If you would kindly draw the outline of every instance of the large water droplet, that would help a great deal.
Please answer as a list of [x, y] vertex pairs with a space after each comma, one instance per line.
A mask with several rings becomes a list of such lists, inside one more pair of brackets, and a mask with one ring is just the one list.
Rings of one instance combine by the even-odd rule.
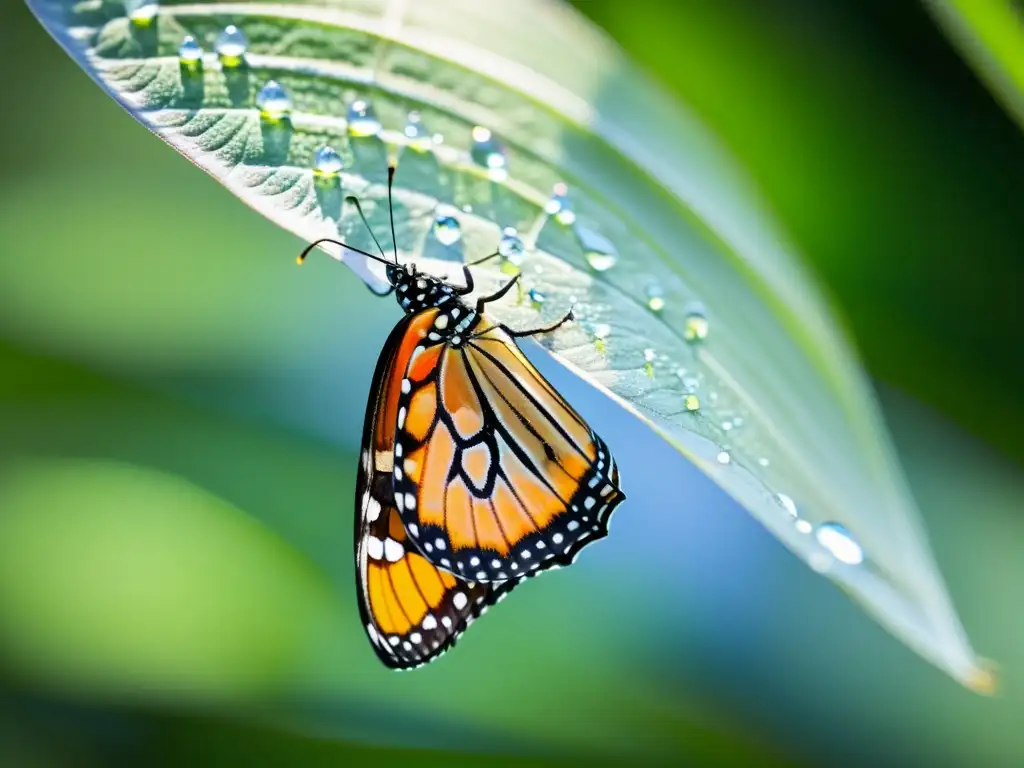
[[864, 558], [863, 550], [846, 528], [839, 523], [827, 522], [818, 527], [816, 537], [819, 543], [840, 562], [851, 565], [856, 565], [862, 563]]
[[289, 116], [292, 109], [292, 101], [285, 88], [276, 81], [270, 80], [263, 87], [256, 96], [255, 103], [263, 118], [269, 120], [280, 120]]
[[416, 110], [409, 112], [403, 132], [408, 140], [408, 146], [412, 149], [419, 152], [426, 152], [433, 148], [439, 137], [431, 134], [422, 121], [420, 113]]
[[506, 157], [504, 148], [488, 128], [479, 125], [474, 127], [471, 132], [472, 143], [470, 150], [471, 157], [476, 164], [488, 169], [488, 177], [495, 181], [502, 181], [506, 179], [508, 174]]
[[202, 48], [193, 36], [186, 36], [183, 40], [179, 47], [178, 52], [179, 61], [182, 66], [190, 70], [194, 70], [201, 66], [204, 53]]
[[498, 253], [503, 263], [503, 271], [510, 271], [504, 268], [507, 265], [515, 268], [514, 274], [523, 263], [525, 251], [525, 247], [515, 228], [511, 227], [506, 227], [498, 244]]
[[365, 99], [357, 99], [350, 104], [347, 111], [348, 132], [353, 137], [366, 137], [377, 136], [382, 129], [382, 124], [378, 119], [371, 102]]
[[687, 308], [683, 331], [684, 339], [688, 342], [700, 342], [706, 339], [709, 331], [709, 324], [702, 305], [696, 303], [691, 305]]
[[214, 49], [224, 66], [237, 66], [241, 64], [247, 52], [249, 43], [247, 38], [239, 28], [234, 25], [228, 25], [218, 36], [215, 41]]
[[528, 296], [532, 307], [537, 310], [540, 310], [546, 300], [545, 294], [541, 291], [533, 287], [528, 293]]
[[665, 303], [663, 292], [660, 286], [656, 284], [652, 284], [647, 287], [645, 293], [647, 300], [647, 305], [650, 310], [656, 313], [660, 312], [664, 309]]
[[456, 244], [462, 237], [461, 226], [455, 217], [447, 214], [438, 214], [435, 218], [433, 229], [434, 234], [437, 240], [442, 244], [446, 246], [450, 246]]
[[322, 146], [315, 152], [313, 160], [313, 169], [315, 175], [326, 179], [336, 177], [343, 169], [343, 162], [339, 153], [330, 146]]
[[806, 535], [812, 532], [813, 528], [812, 524], [808, 521], [803, 519], [797, 519], [794, 524], [795, 529], [799, 532]]
[[576, 221], [576, 216], [568, 196], [568, 190], [567, 185], [563, 182], [559, 182], [554, 185], [552, 195], [546, 204], [544, 209], [547, 214], [554, 217], [557, 222], [567, 226], [572, 224]]
[[716, 460], [721, 464], [726, 465], [731, 463], [731, 454], [726, 450], [721, 450], [717, 455]]
[[157, 16], [159, 10], [158, 3], [154, 0], [124, 0], [124, 4], [125, 12], [131, 22], [136, 25], [142, 27], [149, 26]]
[[611, 241], [599, 232], [583, 226], [577, 226], [576, 231], [577, 237], [588, 265], [595, 271], [602, 272], [609, 270], [617, 263], [618, 257], [617, 249]]
[[688, 394], [683, 397], [683, 404], [685, 409], [689, 412], [695, 412], [699, 410], [700, 406], [700, 402], [698, 396], [694, 394]]

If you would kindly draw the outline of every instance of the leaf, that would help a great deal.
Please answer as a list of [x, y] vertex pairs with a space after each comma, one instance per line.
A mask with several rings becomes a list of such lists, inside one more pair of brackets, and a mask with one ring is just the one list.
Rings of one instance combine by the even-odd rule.
[[[396, 237], [401, 254], [434, 273], [459, 275], [461, 263], [491, 252], [502, 238], [503, 258], [473, 269], [484, 292], [520, 271], [522, 288], [491, 308], [496, 318], [518, 328], [540, 327], [573, 308], [578, 321], [540, 341], [558, 359], [646, 422], [743, 505], [791, 550], [858, 599], [878, 620], [922, 655], [971, 688], [986, 690], [993, 682], [971, 648], [946, 592], [864, 375], [818, 290], [737, 171], [701, 127], [639, 75], [607, 40], [575, 14], [538, 2], [481, 15], [456, 2], [378, 5], [342, 2], [223, 5], [214, 3], [137, 5], [131, 20], [113, 2], [29, 2], [42, 21], [83, 67], [138, 119], [259, 212], [306, 240], [333, 235], [363, 249], [374, 246], [345, 196], [358, 195], [380, 242], [390, 243], [384, 180], [388, 157], [399, 158], [395, 195]], [[373, 289], [386, 287], [379, 266], [347, 250], [344, 260]], [[211, 53], [229, 23], [245, 33], [248, 49]], [[682, 489], [673, 489], [661, 514], [678, 514]], [[197, 59], [194, 46], [178, 52], [187, 35], [207, 53]]]
[[1014, 0], [925, 0], [925, 5], [950, 39], [1004, 107], [1024, 127], [1024, 5]]

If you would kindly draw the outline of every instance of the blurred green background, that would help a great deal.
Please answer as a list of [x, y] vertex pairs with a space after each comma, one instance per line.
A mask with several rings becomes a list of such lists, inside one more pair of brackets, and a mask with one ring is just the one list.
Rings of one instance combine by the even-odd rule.
[[[1024, 617], [1018, 593], [1024, 581], [1022, 327], [1016, 310], [1024, 156], [1021, 132], [962, 63], [922, 9], [911, 3], [791, 0], [676, 3], [577, 2], [704, 120], [741, 161], [827, 287], [873, 374], [950, 591], [978, 650], [1001, 662], [1002, 693], [991, 700], [968, 693], [917, 658], [787, 552], [678, 455], [562, 371], [545, 368], [605, 437], [635, 447], [622, 463], [630, 500], [608, 540], [577, 565], [527, 587], [470, 632], [454, 654], [414, 674], [395, 675], [378, 666], [355, 618], [349, 515], [365, 396], [377, 353], [399, 309], [373, 299], [352, 274], [325, 261], [294, 270], [296, 241], [250, 211], [129, 118], [51, 41], [21, 4], [12, 5], [0, 30], [8, 111], [0, 132], [0, 765], [336, 763], [344, 758], [478, 764], [484, 757], [714, 762], [1020, 765], [1024, 760]], [[682, 482], [688, 490], [684, 509], [665, 509], [663, 501]]]

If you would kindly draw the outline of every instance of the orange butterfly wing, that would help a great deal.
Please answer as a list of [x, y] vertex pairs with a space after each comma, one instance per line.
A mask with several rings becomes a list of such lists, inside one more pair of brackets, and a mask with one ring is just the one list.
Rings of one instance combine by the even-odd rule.
[[[498, 583], [536, 573], [553, 566], [570, 564], [584, 546], [607, 535], [609, 517], [624, 497], [618, 486], [618, 470], [605, 444], [523, 355], [506, 331], [481, 316], [456, 345], [429, 331], [438, 310], [428, 310], [417, 315], [419, 341], [407, 340], [412, 346], [398, 389], [393, 471], [396, 506], [410, 538], [431, 562], [462, 577], [485, 583]], [[398, 359], [394, 371], [403, 370]]]
[[393, 448], [402, 378], [394, 372], [406, 370], [418, 342], [422, 339], [423, 318], [414, 315], [400, 321], [386, 343], [375, 372], [365, 424], [363, 446], [356, 491], [355, 550], [358, 601], [363, 624], [378, 656], [387, 666], [398, 669], [411, 668], [430, 661], [452, 646], [461, 632], [491, 604], [500, 599], [519, 582], [513, 580], [501, 586], [469, 582], [435, 566], [412, 546], [394, 503], [393, 465], [395, 460]]

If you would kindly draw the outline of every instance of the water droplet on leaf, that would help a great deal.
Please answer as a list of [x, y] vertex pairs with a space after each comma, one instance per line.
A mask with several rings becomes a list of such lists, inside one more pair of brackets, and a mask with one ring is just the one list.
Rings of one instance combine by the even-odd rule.
[[686, 341], [691, 343], [704, 341], [707, 337], [709, 330], [709, 324], [702, 306], [698, 304], [693, 304], [687, 310], [684, 325], [683, 334]]
[[839, 523], [827, 522], [818, 527], [816, 537], [819, 543], [840, 562], [851, 565], [861, 564], [864, 558], [863, 550], [846, 528]]
[[525, 247], [515, 228], [506, 226], [498, 245], [498, 252], [502, 262], [503, 271], [513, 274], [517, 274], [523, 262], [525, 251]]
[[273, 121], [284, 119], [290, 115], [292, 108], [291, 98], [283, 86], [271, 79], [263, 87], [256, 96], [255, 103], [261, 114], [262, 118]]
[[783, 508], [791, 517], [796, 518], [798, 517], [798, 509], [793, 499], [787, 495], [782, 493], [776, 493], [776, 499]]
[[371, 102], [365, 99], [357, 99], [348, 106], [347, 115], [348, 132], [353, 137], [368, 137], [377, 136], [382, 129], [382, 124], [377, 118]]
[[219, 35], [216, 39], [214, 49], [221, 61], [223, 66], [233, 67], [241, 64], [248, 49], [248, 40], [241, 30], [234, 25], [228, 25]]
[[477, 125], [473, 127], [471, 134], [472, 142], [470, 150], [471, 159], [478, 165], [488, 169], [488, 177], [494, 181], [502, 181], [506, 179], [508, 174], [507, 167], [507, 160], [504, 148], [487, 127]]
[[144, 27], [149, 26], [157, 16], [159, 8], [158, 3], [153, 0], [124, 0], [124, 6], [126, 14], [131, 22], [137, 26]]
[[595, 271], [602, 272], [609, 270], [617, 263], [618, 257], [617, 249], [611, 241], [603, 235], [586, 227], [578, 226], [576, 230], [577, 237], [588, 265]]
[[721, 464], [726, 465], [731, 463], [731, 456], [729, 452], [725, 450], [721, 450], [717, 455], [716, 460]]
[[544, 209], [547, 214], [554, 217], [557, 222], [563, 225], [568, 226], [575, 222], [576, 216], [568, 196], [568, 190], [567, 185], [563, 182], [559, 182], [554, 185], [552, 195], [546, 204]]
[[190, 70], [198, 68], [202, 63], [204, 52], [202, 48], [193, 36], [186, 36], [180, 45], [178, 51], [178, 55], [180, 64]]
[[408, 146], [414, 150], [420, 152], [427, 152], [435, 145], [435, 136], [430, 133], [422, 121], [420, 113], [416, 110], [409, 112], [403, 132], [409, 142]]
[[442, 244], [446, 246], [450, 246], [456, 244], [462, 237], [461, 226], [455, 217], [447, 214], [438, 214], [435, 218], [433, 229], [434, 234], [437, 240]]
[[332, 178], [338, 175], [343, 169], [343, 162], [339, 153], [330, 146], [322, 146], [315, 152], [313, 160], [313, 166], [314, 174], [323, 178]]
[[660, 286], [656, 284], [652, 284], [647, 288], [645, 292], [647, 300], [647, 305], [650, 310], [656, 313], [660, 313], [664, 309], [665, 303], [663, 292]]

